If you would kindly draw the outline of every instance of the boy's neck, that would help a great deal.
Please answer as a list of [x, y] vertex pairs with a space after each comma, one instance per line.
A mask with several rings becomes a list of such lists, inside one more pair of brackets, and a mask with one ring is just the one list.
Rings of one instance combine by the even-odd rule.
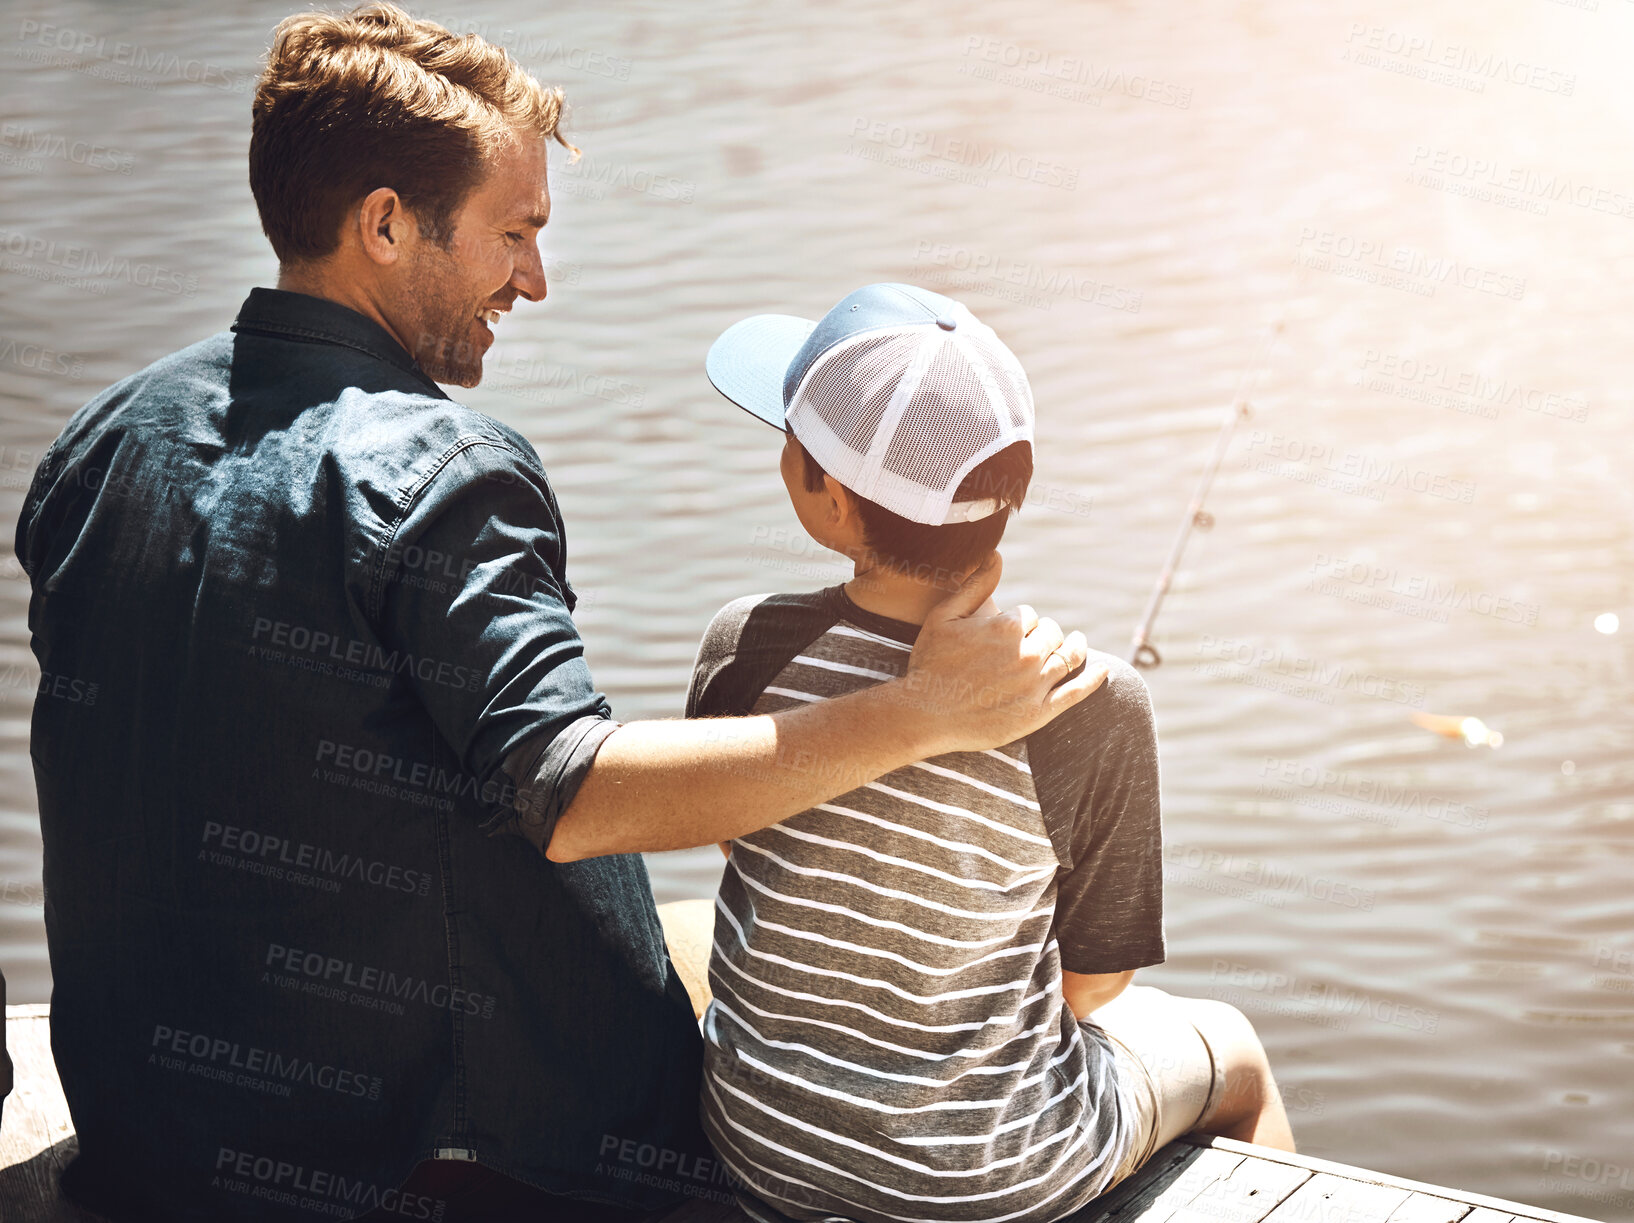
[[859, 607], [874, 614], [916, 625], [923, 625], [931, 609], [950, 594], [952, 590], [882, 567], [865, 568], [858, 563], [855, 575], [844, 587], [847, 596]]

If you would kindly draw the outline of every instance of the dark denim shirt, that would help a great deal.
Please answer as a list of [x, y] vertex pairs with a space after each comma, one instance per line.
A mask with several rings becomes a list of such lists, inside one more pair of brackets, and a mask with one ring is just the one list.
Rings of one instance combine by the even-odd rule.
[[82, 1149], [64, 1184], [110, 1214], [178, 1220], [343, 1217], [382, 1205], [409, 1218], [441, 1218], [440, 1203], [395, 1192], [418, 1159], [471, 1159], [553, 1192], [648, 1209], [676, 1200], [674, 1174], [709, 1177], [695, 1111], [701, 1046], [685, 991], [671, 965], [639, 855], [555, 865], [505, 828], [518, 799], [510, 766], [547, 823], [566, 805], [614, 723], [581, 655], [560, 510], [536, 451], [516, 431], [448, 399], [383, 328], [348, 308], [301, 294], [254, 289], [232, 329], [169, 356], [107, 390], [74, 415], [42, 461], [17, 526], [17, 552], [33, 581], [29, 623], [42, 674], [31, 739], [42, 826], [54, 1050]]

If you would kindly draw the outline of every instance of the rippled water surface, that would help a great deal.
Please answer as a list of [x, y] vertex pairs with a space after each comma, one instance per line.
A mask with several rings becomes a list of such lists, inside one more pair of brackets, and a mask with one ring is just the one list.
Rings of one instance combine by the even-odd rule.
[[[717, 331], [752, 310], [817, 314], [858, 283], [907, 279], [963, 297], [1010, 342], [1030, 371], [1039, 411], [1038, 482], [1006, 545], [1005, 602], [1028, 601], [1121, 652], [1233, 392], [1246, 379], [1254, 405], [1209, 500], [1218, 525], [1195, 539], [1157, 633], [1167, 663], [1149, 675], [1163, 739], [1170, 961], [1146, 981], [1236, 1003], [1256, 1020], [1274, 1056], [1303, 1148], [1318, 1155], [1608, 1219], [1634, 1219], [1634, 1159], [1634, 765], [1631, 761], [1634, 363], [1625, 290], [1634, 274], [1634, 96], [1626, 89], [1634, 7], [1620, 0], [1396, 0], [1343, 11], [1327, 4], [929, 3], [542, 5], [480, 0], [443, 19], [488, 33], [569, 93], [583, 162], [554, 171], [550, 300], [506, 319], [473, 403], [525, 432], [544, 456], [566, 509], [592, 667], [623, 719], [678, 714], [696, 639], [718, 605], [748, 591], [825, 586], [847, 574], [801, 538], [775, 473], [777, 439], [714, 395], [700, 363]], [[8, 532], [39, 450], [100, 386], [227, 324], [247, 289], [275, 275], [245, 184], [249, 82], [278, 4], [0, 5], [0, 490]], [[0, 954], [14, 1002], [49, 996], [26, 723], [37, 675], [27, 645], [26, 582], [7, 558], [0, 605]], [[709, 893], [719, 858], [701, 850], [652, 860], [659, 899]], [[1501, 749], [1469, 748], [1414, 726], [1413, 710], [1479, 717], [1505, 735]]]

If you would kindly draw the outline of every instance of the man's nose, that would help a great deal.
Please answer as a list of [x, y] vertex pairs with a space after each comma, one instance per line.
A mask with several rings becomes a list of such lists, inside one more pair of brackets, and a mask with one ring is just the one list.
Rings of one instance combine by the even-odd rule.
[[542, 301], [547, 297], [548, 289], [541, 256], [536, 247], [530, 247], [523, 259], [514, 267], [510, 283], [521, 297], [534, 302]]

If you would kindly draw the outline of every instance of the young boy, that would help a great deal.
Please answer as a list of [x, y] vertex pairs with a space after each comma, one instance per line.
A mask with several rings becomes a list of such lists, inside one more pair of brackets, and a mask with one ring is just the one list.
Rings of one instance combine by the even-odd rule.
[[[750, 1214], [765, 1220], [1057, 1220], [1079, 1208], [1170, 1139], [1197, 1126], [1289, 1145], [1259, 1044], [1236, 1011], [1127, 986], [1133, 970], [1164, 960], [1158, 767], [1151, 711], [1142, 679], [1122, 661], [1092, 652], [1087, 666], [1109, 672], [1101, 690], [1027, 739], [994, 751], [937, 756], [732, 843], [716, 909], [702, 1102], [703, 1121]], [[1033, 404], [1024, 371], [1002, 341], [957, 301], [909, 285], [872, 285], [847, 296], [819, 322], [760, 315], [729, 328], [709, 351], [708, 376], [729, 399], [787, 433], [780, 468], [798, 519], [812, 538], [856, 562], [852, 581], [817, 593], [749, 597], [727, 605], [708, 627], [692, 677], [687, 716], [745, 715], [831, 698], [902, 673], [926, 612], [994, 551], [1032, 476]]]

